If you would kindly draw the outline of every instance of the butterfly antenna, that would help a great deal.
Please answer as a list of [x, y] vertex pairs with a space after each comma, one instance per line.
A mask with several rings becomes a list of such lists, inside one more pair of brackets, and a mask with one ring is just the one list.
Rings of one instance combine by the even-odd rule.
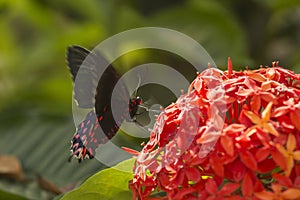
[[137, 97], [138, 90], [141, 84], [141, 77], [142, 76], [138, 75], [138, 82], [137, 86], [134, 91], [134, 95], [136, 99]]
[[148, 112], [160, 113], [162, 111], [160, 110], [151, 109], [149, 108], [150, 106], [149, 105], [142, 103], [144, 104], [140, 104], [139, 107], [144, 109]]

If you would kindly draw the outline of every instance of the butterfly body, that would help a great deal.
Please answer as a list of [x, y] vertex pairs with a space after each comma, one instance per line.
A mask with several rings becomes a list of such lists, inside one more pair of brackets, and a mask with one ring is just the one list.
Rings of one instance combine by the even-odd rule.
[[141, 103], [141, 99], [137, 98], [130, 98], [128, 91], [124, 83], [121, 82], [121, 86], [117, 91], [114, 100], [117, 105], [120, 106], [121, 114], [117, 116], [113, 116], [111, 101], [114, 89], [116, 85], [120, 80], [120, 76], [112, 65], [100, 54], [95, 52], [91, 52], [86, 49], [79, 46], [70, 46], [67, 51], [67, 60], [74, 83], [74, 98], [79, 107], [92, 109], [86, 116], [84, 120], [79, 124], [71, 142], [71, 155], [69, 159], [77, 158], [79, 162], [86, 158], [93, 158], [95, 155], [95, 151], [100, 145], [105, 143], [113, 137], [115, 136], [122, 122], [126, 119], [133, 118], [138, 110], [138, 107]]

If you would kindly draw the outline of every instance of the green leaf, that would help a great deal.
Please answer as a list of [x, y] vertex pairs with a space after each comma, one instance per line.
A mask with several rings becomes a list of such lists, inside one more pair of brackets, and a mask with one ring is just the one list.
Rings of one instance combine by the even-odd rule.
[[77, 189], [66, 194], [61, 200], [68, 200], [70, 199], [75, 200], [90, 199], [88, 200], [99, 199], [105, 200], [114, 199], [131, 199], [131, 193], [128, 188], [128, 181], [132, 179], [133, 177], [132, 173], [125, 172], [131, 170], [135, 159], [129, 159], [115, 166], [115, 167], [103, 170], [92, 176]]
[[8, 193], [0, 190], [0, 199], [11, 200], [26, 200], [26, 198], [13, 194]]
[[38, 110], [27, 111], [23, 110], [19, 107], [14, 107], [15, 111], [10, 109], [5, 112], [0, 112], [0, 119], [1, 123], [0, 128], [1, 137], [0, 144], [0, 152], [4, 155], [12, 155], [17, 157], [21, 161], [23, 170], [25, 171], [25, 176], [29, 181], [20, 182], [3, 179], [0, 180], [0, 189], [9, 192], [24, 196], [29, 199], [50, 199], [55, 195], [43, 190], [39, 187], [36, 174], [40, 175], [45, 179], [50, 181], [58, 187], [62, 189], [66, 188], [70, 189], [75, 187], [87, 178], [106, 167], [95, 159], [85, 161], [79, 164], [74, 160], [70, 163], [68, 162], [70, 143], [73, 134], [75, 129], [73, 120], [68, 117], [58, 116], [50, 116], [39, 114]]

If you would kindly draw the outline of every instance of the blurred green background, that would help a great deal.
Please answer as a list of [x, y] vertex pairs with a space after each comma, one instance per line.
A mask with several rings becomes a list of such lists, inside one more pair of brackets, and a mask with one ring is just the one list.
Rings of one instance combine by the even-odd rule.
[[[90, 175], [103, 168], [95, 159], [79, 165], [75, 162], [67, 163], [70, 141], [75, 129], [72, 116], [72, 82], [65, 61], [66, 46], [77, 44], [92, 49], [99, 43], [105, 39], [124, 30], [147, 26], [155, 26], [169, 28], [185, 33], [199, 42], [208, 52], [220, 67], [226, 66], [227, 57], [231, 56], [236, 70], [246, 66], [257, 68], [260, 64], [270, 65], [272, 61], [279, 60], [282, 66], [300, 73], [300, 1], [292, 0], [254, 0], [246, 1], [230, 0], [226, 1], [176, 0], [151, 1], [135, 0], [79, 0], [75, 1], [69, 0], [0, 0], [0, 135], [0, 155], [12, 155], [20, 160], [26, 178], [21, 181], [11, 175], [0, 179], [0, 189], [9, 193], [14, 193], [30, 199], [50, 199], [56, 196], [48, 183], [43, 188], [37, 178], [38, 174], [44, 179], [51, 182], [63, 192], [71, 189]], [[146, 51], [137, 53], [122, 59], [117, 62], [118, 69], [123, 72], [135, 64], [148, 62], [156, 56]], [[5, 193], [3, 198], [0, 192], [0, 199], [21, 199]], [[5, 163], [0, 161], [0, 174], [7, 175], [1, 168]], [[179, 65], [171, 60], [169, 64]]]

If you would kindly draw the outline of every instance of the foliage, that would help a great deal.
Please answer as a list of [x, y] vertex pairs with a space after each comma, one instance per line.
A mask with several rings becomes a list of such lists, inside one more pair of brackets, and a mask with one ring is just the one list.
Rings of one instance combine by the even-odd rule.
[[61, 200], [66, 200], [96, 199], [112, 199], [110, 200], [117, 199], [130, 199], [132, 195], [128, 188], [128, 182], [133, 176], [131, 172], [133, 165], [134, 159], [129, 159], [131, 160], [126, 160], [112, 168], [103, 170], [99, 172], [91, 177], [86, 181], [77, 189], [73, 191], [66, 194]]
[[7, 193], [8, 192], [0, 191], [0, 199], [11, 200], [26, 200], [26, 198], [16, 195]]

